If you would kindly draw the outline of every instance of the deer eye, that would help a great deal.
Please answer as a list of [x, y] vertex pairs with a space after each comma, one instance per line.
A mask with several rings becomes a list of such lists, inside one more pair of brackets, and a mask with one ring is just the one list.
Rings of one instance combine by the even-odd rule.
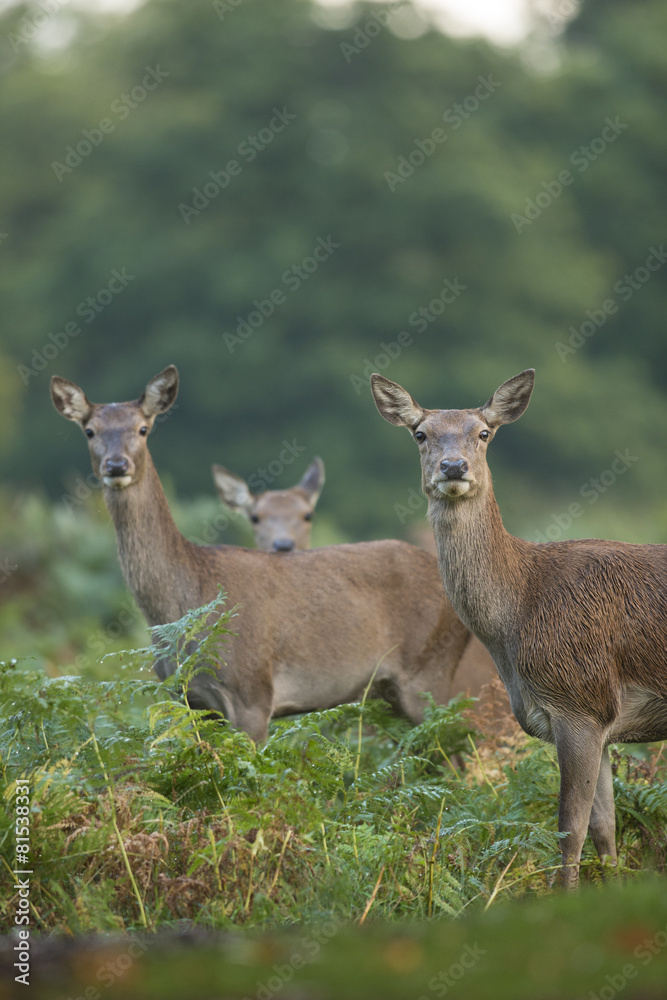
[[490, 437], [490, 431], [486, 430], [482, 430], [479, 435], [479, 438], [483, 441], [487, 441]]
[[90, 428], [86, 428], [85, 431], [86, 437], [90, 438], [94, 437], [94, 431]]
[[426, 439], [426, 434], [422, 431], [416, 431], [414, 435], [415, 440], [416, 440], [420, 443], [424, 442]]
[[312, 519], [312, 512], [309, 512], [304, 515], [304, 520], [307, 521], [311, 521]]
[[252, 514], [250, 517], [251, 523], [255, 524], [259, 523], [260, 519], [256, 514]]
[[148, 432], [148, 427], [146, 426], [142, 426], [139, 430], [139, 434], [142, 436], [146, 436]]

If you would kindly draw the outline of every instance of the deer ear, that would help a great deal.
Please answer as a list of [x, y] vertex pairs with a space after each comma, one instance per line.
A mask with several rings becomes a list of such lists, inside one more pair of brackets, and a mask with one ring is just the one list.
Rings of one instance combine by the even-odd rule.
[[241, 510], [247, 514], [254, 501], [245, 481], [220, 465], [212, 465], [212, 472], [214, 481], [222, 502], [232, 510]]
[[178, 371], [174, 365], [170, 365], [149, 381], [144, 392], [137, 402], [146, 417], [152, 417], [165, 412], [173, 405], [177, 396], [179, 382]]
[[321, 458], [316, 457], [308, 468], [306, 472], [298, 484], [298, 487], [306, 493], [313, 508], [317, 502], [325, 481], [325, 477], [324, 464]]
[[76, 384], [61, 377], [54, 375], [51, 379], [50, 387], [52, 401], [57, 411], [67, 419], [83, 423], [91, 416], [92, 406], [85, 394]]
[[389, 422], [399, 426], [413, 427], [422, 421], [425, 412], [406, 390], [399, 385], [378, 374], [371, 374], [371, 390], [377, 407], [381, 415]]
[[491, 428], [513, 422], [521, 416], [527, 407], [530, 400], [534, 385], [535, 369], [528, 369], [508, 380], [499, 387], [485, 405], [481, 409], [482, 415]]

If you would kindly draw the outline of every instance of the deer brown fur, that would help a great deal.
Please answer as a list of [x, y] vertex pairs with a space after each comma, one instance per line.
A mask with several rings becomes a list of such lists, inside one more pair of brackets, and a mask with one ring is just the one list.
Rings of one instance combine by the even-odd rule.
[[559, 830], [567, 835], [561, 840], [564, 885], [575, 885], [587, 827], [600, 857], [616, 858], [614, 804], [608, 745], [614, 742], [644, 742], [667, 738], [667, 546], [594, 540], [533, 543], [511, 536], [503, 527], [486, 460], [487, 445], [500, 425], [516, 420], [527, 407], [534, 385], [534, 371], [528, 370], [503, 383], [483, 407], [465, 410], [431, 410], [421, 407], [404, 389], [379, 375], [372, 375], [372, 390], [380, 413], [391, 423], [407, 427], [420, 448], [423, 489], [428, 498], [444, 588], [461, 619], [489, 649], [507, 689], [514, 714], [525, 732], [556, 744], [561, 775]]
[[[63, 416], [78, 423], [88, 437], [93, 469], [102, 480], [105, 499], [117, 533], [119, 557], [128, 586], [150, 626], [171, 621], [215, 598], [220, 584], [228, 596], [228, 607], [239, 605], [233, 624], [238, 633], [222, 645], [215, 676], [205, 671], [192, 677], [187, 696], [192, 707], [216, 710], [256, 739], [265, 739], [270, 716], [324, 708], [359, 698], [375, 673], [374, 692], [387, 698], [413, 721], [421, 720], [426, 690], [441, 704], [462, 690], [477, 694], [478, 676], [469, 685], [457, 668], [470, 639], [442, 592], [435, 557], [401, 541], [377, 541], [280, 554], [227, 546], [199, 546], [185, 539], [176, 528], [147, 447], [147, 437], [157, 416], [167, 411], [176, 399], [179, 378], [175, 366], [170, 366], [150, 380], [139, 400], [124, 403], [92, 404], [77, 385], [54, 375], [51, 385], [53, 403]], [[172, 673], [176, 665], [162, 659], [155, 665], [160, 678]]]

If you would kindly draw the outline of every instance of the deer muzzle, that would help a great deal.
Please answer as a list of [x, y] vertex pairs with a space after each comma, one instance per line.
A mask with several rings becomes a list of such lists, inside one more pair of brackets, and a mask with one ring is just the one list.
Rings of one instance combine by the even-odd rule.
[[273, 551], [280, 552], [287, 552], [292, 551], [295, 547], [295, 543], [293, 539], [285, 538], [281, 538], [273, 541], [273, 546], [272, 544]]
[[449, 498], [455, 498], [464, 495], [470, 488], [471, 483], [468, 464], [465, 459], [450, 459], [444, 458], [440, 461], [438, 471], [432, 478], [432, 484], [440, 493]]
[[102, 469], [102, 480], [106, 486], [115, 489], [121, 489], [126, 487], [132, 482], [132, 478], [129, 467], [129, 462], [127, 458], [109, 458], [104, 461]]
[[466, 494], [469, 490], [471, 485], [470, 481], [459, 479], [450, 479], [437, 477], [433, 484], [440, 493], [449, 498], [457, 498]]

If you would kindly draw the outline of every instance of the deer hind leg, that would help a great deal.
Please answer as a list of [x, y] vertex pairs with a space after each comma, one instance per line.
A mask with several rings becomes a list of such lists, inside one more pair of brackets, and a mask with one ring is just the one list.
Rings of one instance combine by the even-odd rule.
[[608, 749], [605, 747], [602, 752], [600, 769], [589, 822], [589, 833], [601, 860], [608, 856], [614, 863], [617, 857], [615, 839], [615, 813], [611, 767]]
[[[561, 718], [552, 720], [560, 771], [559, 831], [567, 835], [561, 839], [562, 866], [561, 883], [567, 889], [576, 888], [578, 882], [580, 856], [591, 819], [601, 846], [608, 843], [609, 830], [608, 817], [609, 804], [613, 808], [613, 801], [610, 797], [607, 766], [601, 781], [600, 774], [604, 743], [603, 732], [590, 720], [568, 720]], [[592, 814], [597, 795], [597, 805], [593, 819]], [[598, 797], [598, 784], [601, 792]]]

